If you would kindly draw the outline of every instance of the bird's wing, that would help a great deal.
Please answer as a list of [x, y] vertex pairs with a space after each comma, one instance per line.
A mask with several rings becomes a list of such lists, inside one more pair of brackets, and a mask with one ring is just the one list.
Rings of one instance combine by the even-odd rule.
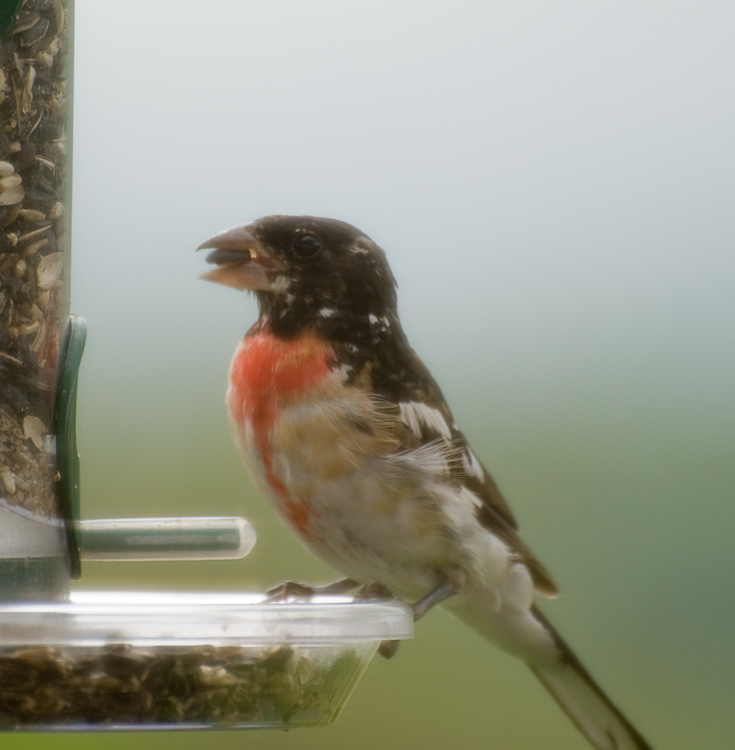
[[440, 441], [447, 445], [447, 452], [454, 458], [449, 463], [450, 479], [468, 488], [478, 499], [478, 520], [484, 527], [504, 541], [527, 567], [537, 590], [550, 597], [558, 594], [558, 587], [548, 571], [519, 536], [517, 522], [508, 504], [490, 474], [476, 456], [458, 427], [438, 385], [417, 354], [406, 344], [388, 353], [392, 361], [386, 370], [393, 375], [389, 380], [381, 377], [380, 368], [371, 368], [370, 378], [373, 392], [392, 405], [404, 427], [401, 437], [401, 449], [407, 451]]
[[476, 456], [463, 435], [454, 424], [451, 414], [439, 391], [432, 389], [427, 394], [429, 401], [418, 400], [418, 393], [409, 401], [398, 402], [398, 415], [405, 428], [402, 450], [409, 450], [440, 441], [447, 443], [447, 453], [453, 458], [448, 462], [450, 479], [459, 485], [468, 488], [479, 500], [477, 517], [480, 523], [507, 544], [527, 567], [537, 590], [550, 597], [558, 594], [558, 588], [548, 571], [519, 536], [517, 523], [505, 499], [491, 476]]

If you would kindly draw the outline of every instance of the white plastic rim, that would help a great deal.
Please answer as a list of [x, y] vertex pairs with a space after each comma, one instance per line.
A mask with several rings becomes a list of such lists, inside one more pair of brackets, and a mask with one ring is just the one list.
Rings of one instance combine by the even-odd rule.
[[171, 646], [205, 644], [216, 646], [235, 645], [269, 645], [284, 643], [305, 646], [407, 639], [413, 637], [413, 618], [410, 608], [399, 602], [356, 602], [346, 597], [317, 597], [307, 600], [281, 602], [265, 601], [263, 595], [215, 593], [127, 592], [76, 591], [68, 602], [28, 602], [0, 604], [0, 647], [38, 644], [80, 646], [97, 646], [112, 643], [122, 643], [138, 646]]

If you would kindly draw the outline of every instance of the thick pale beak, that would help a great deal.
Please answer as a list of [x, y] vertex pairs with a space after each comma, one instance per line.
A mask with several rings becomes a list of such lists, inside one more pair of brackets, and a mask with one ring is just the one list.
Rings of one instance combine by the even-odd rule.
[[240, 290], [269, 291], [272, 287], [272, 281], [277, 272], [284, 270], [284, 267], [269, 256], [263, 247], [251, 233], [253, 225], [244, 225], [230, 228], [213, 236], [201, 244], [196, 250], [213, 249], [206, 257], [206, 262], [218, 265], [214, 269], [201, 275], [200, 278], [230, 286]]

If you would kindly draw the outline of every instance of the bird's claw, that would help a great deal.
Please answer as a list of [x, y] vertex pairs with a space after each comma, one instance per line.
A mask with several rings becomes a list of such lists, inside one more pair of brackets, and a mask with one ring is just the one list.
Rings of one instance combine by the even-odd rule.
[[269, 603], [276, 602], [283, 602], [292, 599], [308, 599], [315, 595], [314, 588], [308, 585], [292, 581], [286, 581], [275, 586], [265, 592], [266, 597], [265, 601]]
[[381, 581], [377, 580], [365, 585], [357, 591], [354, 597], [354, 601], [360, 601], [364, 602], [373, 601], [394, 601], [399, 599], [392, 590]]
[[389, 659], [393, 657], [397, 651], [400, 644], [400, 640], [383, 640], [379, 646], [377, 652], [380, 656], [386, 659]]

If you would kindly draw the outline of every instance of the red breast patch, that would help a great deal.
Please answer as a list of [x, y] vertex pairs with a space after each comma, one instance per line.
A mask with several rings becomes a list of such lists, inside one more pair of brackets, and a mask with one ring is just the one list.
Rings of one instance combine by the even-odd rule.
[[266, 330], [262, 330], [255, 335], [243, 339], [231, 364], [229, 406], [234, 420], [242, 426], [249, 421], [252, 430], [255, 444], [263, 462], [266, 481], [283, 502], [286, 517], [302, 535], [309, 536], [306, 529], [312, 512], [306, 503], [290, 496], [286, 487], [274, 471], [273, 460], [272, 431], [280, 408], [297, 400], [329, 375], [329, 362], [334, 356], [333, 350], [321, 340], [309, 333], [293, 340], [280, 340]]
[[243, 339], [232, 363], [230, 378], [235, 398], [230, 404], [237, 415], [246, 418], [252, 414], [252, 410], [265, 400], [280, 404], [295, 400], [329, 375], [328, 361], [334, 357], [333, 349], [311, 333], [292, 340], [281, 340], [264, 330], [256, 335]]

